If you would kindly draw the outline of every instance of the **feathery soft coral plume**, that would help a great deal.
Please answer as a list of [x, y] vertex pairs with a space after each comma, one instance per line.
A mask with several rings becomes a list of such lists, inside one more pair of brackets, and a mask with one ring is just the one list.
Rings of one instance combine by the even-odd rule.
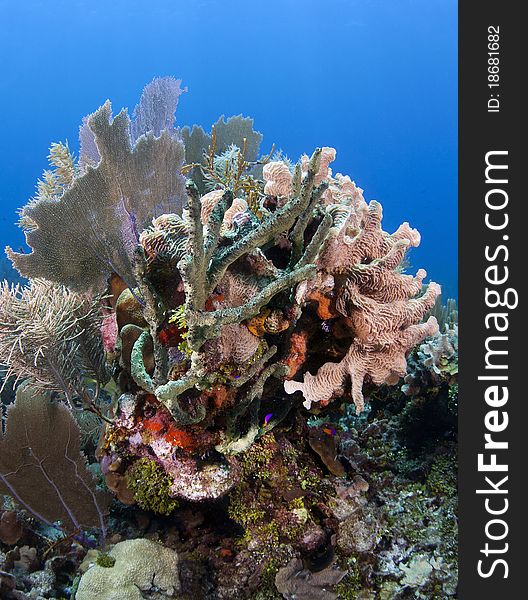
[[29, 378], [35, 387], [63, 393], [65, 398], [70, 404], [91, 402], [91, 396], [86, 384], [86, 378], [91, 377], [103, 385], [109, 380], [100, 333], [101, 321], [98, 304], [85, 296], [44, 280], [33, 280], [26, 286], [11, 286], [6, 282], [0, 283], [0, 363], [7, 365], [7, 377], [14, 376], [16, 380]]

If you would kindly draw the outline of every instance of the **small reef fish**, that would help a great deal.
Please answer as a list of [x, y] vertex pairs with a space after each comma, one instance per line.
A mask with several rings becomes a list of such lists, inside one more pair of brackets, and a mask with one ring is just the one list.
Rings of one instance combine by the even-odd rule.
[[264, 418], [263, 427], [266, 427], [269, 423], [269, 422], [273, 416], [273, 413], [268, 413], [270, 414], [266, 414], [266, 415]]
[[337, 434], [337, 430], [335, 428], [331, 427], [324, 427], [323, 426], [322, 431], [328, 435], [333, 436], [334, 436]]

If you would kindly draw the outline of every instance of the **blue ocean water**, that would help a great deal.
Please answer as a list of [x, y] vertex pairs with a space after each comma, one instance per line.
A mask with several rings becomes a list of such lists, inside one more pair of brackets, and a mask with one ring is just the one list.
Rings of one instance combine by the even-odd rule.
[[404, 219], [420, 230], [423, 244], [410, 255], [413, 268], [426, 267], [429, 277], [442, 284], [445, 297], [457, 295], [457, 4], [455, 0], [137, 0], [0, 0], [0, 55], [3, 61], [0, 82], [0, 243], [23, 248], [23, 236], [16, 226], [16, 210], [33, 194], [35, 184], [45, 165], [50, 142], [67, 140], [76, 150], [80, 118], [111, 98], [116, 113], [122, 106], [134, 107], [144, 85], [157, 75], [175, 75], [190, 89], [181, 99], [177, 118], [180, 125], [198, 123], [207, 128], [221, 115], [243, 114], [252, 116], [264, 137], [263, 152], [274, 143], [293, 159], [324, 144], [338, 149], [333, 169], [350, 175], [365, 191], [365, 198], [379, 200], [384, 206], [384, 228], [392, 232]]

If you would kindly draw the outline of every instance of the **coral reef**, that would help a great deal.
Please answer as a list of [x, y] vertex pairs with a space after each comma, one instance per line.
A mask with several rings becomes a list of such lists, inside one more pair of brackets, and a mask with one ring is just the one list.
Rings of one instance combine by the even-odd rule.
[[[7, 410], [7, 429], [0, 436], [0, 491], [9, 497], [0, 516], [2, 592], [7, 599], [30, 596], [92, 598], [203, 598], [207, 600], [297, 598], [406, 598], [409, 590], [418, 590], [416, 597], [452, 597], [455, 550], [448, 540], [456, 531], [456, 488], [452, 483], [458, 335], [452, 311], [439, 305], [440, 287], [420, 268], [414, 276], [405, 273], [407, 252], [420, 244], [420, 234], [404, 222], [392, 235], [383, 230], [381, 204], [364, 200], [363, 191], [347, 176], [331, 172], [336, 150], [325, 146], [293, 163], [279, 154], [259, 155], [262, 138], [248, 117], [219, 118], [208, 135], [200, 126], [175, 128], [175, 112], [183, 90], [179, 79], [157, 78], [146, 87], [131, 119], [124, 110], [113, 118], [109, 101], [82, 122], [78, 161], [65, 143], [51, 145], [49, 168], [38, 183], [36, 196], [21, 210], [21, 222], [31, 253], [6, 252], [28, 283], [22, 287], [3, 283], [0, 292], [0, 361], [19, 398]], [[93, 528], [108, 532], [98, 554], [86, 548], [97, 543]], [[106, 495], [96, 486], [106, 486], [116, 497], [108, 519]], [[80, 444], [92, 462], [88, 472]], [[441, 416], [433, 426], [428, 415]]]

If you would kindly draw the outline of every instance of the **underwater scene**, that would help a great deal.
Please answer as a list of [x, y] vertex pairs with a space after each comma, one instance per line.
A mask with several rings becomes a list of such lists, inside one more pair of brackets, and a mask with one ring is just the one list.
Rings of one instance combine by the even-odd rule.
[[[458, 317], [456, 295], [456, 215], [420, 231], [412, 220], [424, 208], [412, 180], [389, 210], [372, 196], [355, 165], [348, 170], [330, 136], [294, 155], [296, 140], [268, 139], [245, 111], [190, 125], [180, 116], [185, 104], [204, 101], [194, 96], [192, 64], [174, 60], [172, 76], [153, 71], [128, 109], [110, 100], [94, 105], [88, 115], [77, 114], [78, 140], [48, 141], [47, 163], [31, 196], [20, 201], [18, 213], [2, 208], [5, 254], [0, 266], [0, 600], [129, 600], [338, 600], [445, 599], [457, 597], [458, 524], [457, 497]], [[392, 10], [363, 1], [356, 18], [368, 18], [393, 19]], [[445, 183], [446, 207], [453, 206], [456, 169], [437, 178]], [[292, 57], [271, 54], [269, 68], [296, 68]], [[5, 170], [4, 200], [17, 187]], [[356, 3], [329, 2], [350, 16]], [[284, 2], [287, 20], [301, 4]], [[159, 2], [159, 16], [172, 14], [166, 2]], [[296, 88], [300, 105], [309, 90]], [[9, 229], [16, 220], [22, 238]], [[336, 74], [326, 85], [341, 85]], [[4, 11], [15, 20], [24, 13]]]

